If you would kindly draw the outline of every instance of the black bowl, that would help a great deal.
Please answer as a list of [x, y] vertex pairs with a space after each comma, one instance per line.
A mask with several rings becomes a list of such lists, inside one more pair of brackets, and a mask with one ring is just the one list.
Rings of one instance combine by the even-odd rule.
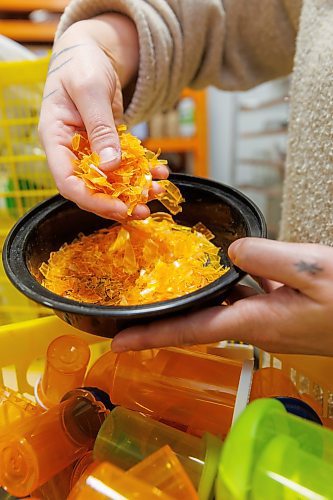
[[[167, 317], [203, 307], [218, 304], [225, 298], [229, 290], [244, 276], [243, 272], [231, 264], [227, 256], [227, 250], [230, 243], [239, 238], [247, 236], [266, 237], [266, 226], [263, 216], [257, 207], [245, 196], [233, 188], [208, 180], [182, 174], [173, 174], [169, 177], [180, 189], [186, 201], [183, 205], [183, 211], [175, 217], [176, 222], [193, 227], [198, 221], [207, 226], [217, 237], [212, 241], [221, 248], [222, 263], [231, 267], [227, 273], [206, 287], [182, 297], [166, 301], [146, 305], [117, 307], [92, 305], [63, 298], [47, 290], [35, 278], [42, 262], [47, 261], [51, 252], [59, 249], [63, 243], [70, 242], [80, 233], [89, 234], [101, 228], [113, 225], [111, 221], [82, 210], [73, 203], [57, 195], [39, 204], [22, 217], [13, 228], [6, 239], [3, 252], [4, 267], [10, 280], [21, 292], [38, 303], [50, 308], [64, 321], [81, 330], [105, 337], [113, 337], [123, 328]], [[151, 212], [166, 211], [158, 201], [152, 201], [150, 205]]]

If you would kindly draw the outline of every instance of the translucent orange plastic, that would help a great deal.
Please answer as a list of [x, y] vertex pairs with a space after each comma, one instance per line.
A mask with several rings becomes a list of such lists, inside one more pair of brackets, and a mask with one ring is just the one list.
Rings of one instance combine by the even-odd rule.
[[160, 180], [162, 181], [157, 181], [159, 185], [164, 188], [164, 192], [156, 196], [159, 201], [169, 210], [171, 214], [175, 215], [183, 210], [180, 204], [186, 200], [182, 196], [179, 189], [171, 182], [168, 180]]
[[[107, 393], [110, 393], [110, 387], [112, 383], [113, 372], [115, 363], [118, 355], [110, 351], [106, 351], [103, 355], [99, 357], [96, 361], [91, 367], [86, 376], [84, 382], [84, 387], [97, 387], [101, 389]], [[145, 363], [145, 358], [148, 363], [151, 362], [153, 354], [157, 353], [157, 349], [141, 351], [141, 358], [143, 363]]]
[[129, 470], [128, 474], [134, 476], [151, 485], [156, 487], [174, 499], [185, 500], [198, 500], [198, 496], [189, 478], [185, 472], [177, 457], [170, 447], [166, 445], [143, 460]]
[[188, 294], [202, 288], [226, 273], [230, 269], [221, 265], [219, 253], [220, 249], [207, 239], [204, 234], [188, 227], [176, 224], [170, 215], [163, 213], [157, 213], [142, 221], [132, 221], [122, 226], [117, 225], [107, 229], [102, 229], [88, 236], [81, 235], [70, 244], [66, 244], [58, 251], [51, 254], [48, 264], [43, 263], [40, 270], [44, 278], [42, 284], [54, 293], [77, 301], [105, 305], [127, 306], [158, 302]]
[[66, 500], [72, 488], [93, 462], [92, 451], [89, 451], [78, 460], [72, 463], [33, 492], [35, 496], [41, 500]]
[[272, 397], [280, 397], [278, 396], [299, 398], [299, 393], [297, 389], [290, 379], [279, 369], [271, 367], [267, 367], [256, 371], [253, 376], [250, 398], [251, 401], [259, 398]]
[[44, 407], [49, 408], [59, 403], [63, 396], [71, 390], [82, 386], [82, 384], [90, 357], [90, 350], [88, 344], [77, 336], [71, 335], [65, 335], [57, 338], [51, 342], [48, 348], [47, 353], [45, 369], [37, 388], [37, 394], [40, 402]]
[[29, 494], [46, 482], [88, 451], [92, 449], [96, 436], [107, 413], [103, 404], [95, 400], [93, 396], [87, 391], [85, 396], [73, 397], [63, 402], [59, 405], [38, 416], [22, 420], [7, 427], [6, 434], [0, 434], [0, 484], [11, 494], [21, 497]]
[[91, 467], [91, 466], [94, 462], [93, 453], [92, 451], [88, 451], [82, 458], [76, 462], [72, 470], [70, 481], [70, 489], [72, 489], [82, 476], [86, 473], [87, 469]]
[[110, 386], [112, 382], [112, 379], [114, 364], [118, 355], [109, 350], [101, 356], [92, 366], [88, 372], [85, 379], [84, 383], [86, 387], [97, 387], [107, 393], [110, 393]]
[[127, 499], [146, 500], [152, 500], [156, 499], [165, 500], [170, 500], [170, 497], [156, 488], [138, 479], [127, 474], [110, 463], [106, 462], [98, 463], [94, 469], [89, 469], [89, 473], [83, 476], [74, 487], [67, 500], [97, 500], [112, 499], [123, 500]]
[[206, 432], [222, 437], [226, 435], [231, 425], [242, 366], [240, 362], [225, 359], [185, 350], [160, 349], [157, 355], [152, 357], [151, 362], [147, 362], [146, 354], [144, 361], [140, 352], [119, 353], [115, 366], [110, 395], [113, 404], [124, 406], [133, 410], [142, 411], [154, 418], [176, 426], [185, 431], [201, 436]]
[[[119, 126], [118, 130], [122, 154], [120, 166], [107, 174], [100, 170], [100, 158], [96, 153], [91, 151], [88, 140], [79, 134], [75, 134], [72, 141], [72, 148], [77, 157], [74, 162], [76, 175], [83, 180], [87, 188], [97, 193], [102, 193], [121, 200], [128, 206], [128, 215], [132, 214], [134, 208], [139, 204], [146, 204], [151, 198], [152, 178], [151, 169], [168, 163], [164, 160], [159, 159], [160, 151], [156, 154], [143, 147], [140, 140], [125, 130], [127, 126]], [[156, 196], [174, 215], [181, 210], [180, 204], [184, 201], [178, 188], [169, 181], [158, 181], [165, 189], [165, 193]]]
[[293, 383], [282, 370], [272, 367], [266, 367], [258, 370], [254, 373], [250, 395], [250, 401], [260, 398], [275, 397], [294, 397], [302, 400], [308, 404], [321, 416], [322, 409], [318, 401], [316, 401], [310, 394], [301, 394]]
[[43, 410], [38, 406], [27, 399], [19, 393], [7, 388], [0, 388], [0, 434], [6, 431], [7, 426], [13, 422], [17, 422], [25, 418], [39, 415]]
[[70, 482], [74, 467], [76, 462], [69, 465], [64, 469], [38, 488], [32, 493], [41, 500], [62, 500], [66, 499], [71, 489]]

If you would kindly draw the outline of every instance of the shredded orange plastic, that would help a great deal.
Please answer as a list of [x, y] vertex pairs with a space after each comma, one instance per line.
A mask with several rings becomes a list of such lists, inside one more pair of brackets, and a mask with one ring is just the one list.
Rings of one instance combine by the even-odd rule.
[[[120, 167], [107, 174], [100, 170], [100, 159], [97, 153], [91, 151], [88, 140], [79, 134], [75, 134], [72, 140], [72, 148], [77, 157], [74, 161], [74, 173], [83, 180], [87, 187], [95, 192], [104, 193], [114, 198], [118, 198], [128, 206], [128, 215], [131, 215], [135, 207], [139, 204], [145, 204], [152, 199], [151, 189], [152, 185], [152, 177], [151, 170], [159, 165], [168, 164], [165, 160], [159, 159], [160, 151], [155, 154], [143, 147], [140, 140], [128, 132], [125, 125], [121, 125], [118, 129], [122, 154]], [[157, 181], [164, 189], [163, 193], [155, 196], [171, 213], [176, 214], [182, 210], [180, 205], [184, 200], [178, 188], [169, 180]]]
[[39, 270], [44, 277], [42, 284], [56, 294], [81, 302], [110, 306], [118, 306], [137, 305], [162, 301], [188, 294], [212, 282], [227, 272], [229, 268], [221, 266], [218, 248], [203, 235], [205, 226], [200, 225], [200, 231], [176, 223], [168, 213], [156, 213], [145, 220], [134, 221], [100, 230], [88, 236], [80, 235], [70, 244], [63, 245], [59, 251], [52, 253], [48, 263], [43, 263]]

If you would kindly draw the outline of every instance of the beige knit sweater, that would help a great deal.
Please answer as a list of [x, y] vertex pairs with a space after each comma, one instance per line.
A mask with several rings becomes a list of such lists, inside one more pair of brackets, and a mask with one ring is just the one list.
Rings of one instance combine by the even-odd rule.
[[245, 90], [264, 81], [287, 75], [294, 67], [291, 94], [291, 113], [281, 232], [281, 239], [292, 241], [317, 242], [333, 245], [333, 0], [250, 0], [72, 0], [61, 19], [57, 37], [73, 22], [111, 11], [123, 13], [133, 19], [138, 29], [140, 45], [140, 68], [135, 92], [125, 115], [126, 121], [132, 123], [146, 119], [154, 113], [172, 106], [185, 86], [196, 88], [212, 85], [225, 90]]

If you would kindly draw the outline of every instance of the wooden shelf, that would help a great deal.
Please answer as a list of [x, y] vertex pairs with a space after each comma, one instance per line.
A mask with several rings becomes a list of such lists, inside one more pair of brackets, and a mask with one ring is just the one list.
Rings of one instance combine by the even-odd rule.
[[57, 26], [57, 22], [34, 23], [28, 20], [0, 20], [0, 33], [4, 36], [11, 38], [19, 42], [45, 42], [49, 43], [53, 42], [54, 37]]
[[51, 12], [62, 12], [68, 4], [70, 0], [14, 0], [1, 0], [1, 11], [14, 12], [29, 12], [40, 9], [45, 10]]
[[187, 138], [183, 137], [171, 138], [162, 137], [160, 138], [150, 138], [143, 141], [143, 145], [147, 148], [155, 152], [160, 148], [162, 152], [189, 152], [193, 151], [196, 147], [197, 143], [194, 138]]
[[277, 135], [287, 134], [288, 130], [287, 127], [283, 128], [281, 126], [281, 128], [269, 130], [265, 130], [249, 132], [244, 132], [240, 134], [240, 138], [246, 139], [260, 137], [266, 136]]
[[163, 153], [191, 153], [193, 156], [193, 174], [200, 177], [207, 177], [209, 173], [208, 131], [207, 110], [206, 91], [197, 91], [189, 88], [185, 88], [182, 93], [182, 97], [191, 97], [195, 104], [195, 128], [196, 132], [193, 137], [159, 137], [149, 138], [143, 141], [144, 146], [153, 151], [161, 149], [163, 158]]
[[289, 98], [289, 96], [284, 96], [282, 97], [270, 100], [257, 104], [253, 106], [244, 104], [240, 106], [240, 111], [249, 112], [268, 108], [276, 106], [282, 104], [288, 104]]

